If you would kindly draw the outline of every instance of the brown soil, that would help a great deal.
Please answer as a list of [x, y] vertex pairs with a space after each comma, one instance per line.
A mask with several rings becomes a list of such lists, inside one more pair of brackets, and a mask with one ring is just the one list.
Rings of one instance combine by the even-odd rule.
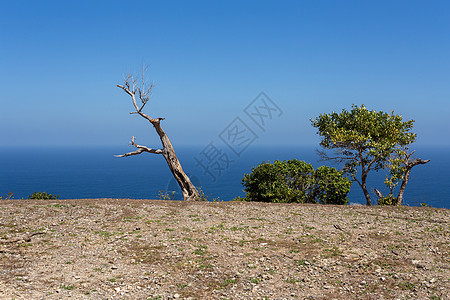
[[227, 202], [217, 203], [196, 202], [192, 203], [146, 200], [91, 199], [87, 200], [0, 200], [0, 299], [163, 299], [440, 299], [449, 299], [450, 284], [449, 235], [449, 210], [430, 208], [301, 205]]

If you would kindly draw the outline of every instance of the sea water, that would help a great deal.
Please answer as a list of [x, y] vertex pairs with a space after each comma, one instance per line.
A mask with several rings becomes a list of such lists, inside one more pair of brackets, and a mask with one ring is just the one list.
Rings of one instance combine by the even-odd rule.
[[[113, 154], [121, 154], [133, 149], [120, 147], [75, 147], [37, 148], [0, 148], [0, 196], [5, 196], [11, 191], [16, 199], [26, 198], [35, 191], [60, 195], [60, 199], [89, 198], [111, 198], [158, 199], [160, 192], [174, 194], [175, 199], [181, 199], [181, 195], [164, 159], [161, 155], [146, 153], [140, 155], [121, 158], [116, 158]], [[201, 186], [202, 190], [211, 200], [216, 199], [227, 201], [245, 195], [241, 181], [245, 173], [250, 173], [253, 167], [264, 161], [286, 160], [295, 158], [311, 163], [315, 168], [324, 164], [334, 166], [329, 162], [320, 162], [314, 147], [253, 147], [238, 155], [228, 152], [228, 160], [222, 160], [222, 168], [205, 167], [203, 159], [205, 147], [176, 147], [177, 155], [185, 171], [196, 186]], [[406, 205], [419, 206], [422, 202], [435, 207], [450, 208], [450, 184], [448, 180], [450, 173], [450, 161], [447, 148], [419, 148], [416, 153], [419, 158], [432, 160], [428, 164], [416, 166], [412, 170], [410, 180], [406, 188], [404, 199]], [[371, 193], [374, 187], [383, 190], [384, 172], [370, 172], [367, 184]], [[366, 203], [361, 188], [354, 182], [349, 197], [351, 203]], [[376, 197], [372, 194], [373, 203], [376, 203]]]

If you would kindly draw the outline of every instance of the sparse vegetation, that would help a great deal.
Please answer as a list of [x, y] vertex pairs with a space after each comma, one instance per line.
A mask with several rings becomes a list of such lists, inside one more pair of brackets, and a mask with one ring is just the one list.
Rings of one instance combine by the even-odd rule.
[[61, 285], [60, 288], [66, 290], [73, 290], [74, 286], [75, 285]]
[[11, 191], [9, 192], [5, 195], [4, 196], [0, 196], [0, 200], [12, 200], [14, 197], [14, 193]]
[[115, 298], [125, 296], [135, 299], [167, 298], [171, 297], [200, 299], [215, 298], [239, 299], [244, 298], [303, 298], [313, 296], [318, 298], [377, 299], [381, 295], [387, 299], [447, 299], [444, 291], [448, 290], [448, 258], [449, 210], [431, 208], [339, 206], [251, 203], [206, 203], [198, 202], [131, 200], [66, 200], [56, 203], [52, 201], [38, 205], [27, 200], [0, 201], [0, 277], [4, 299], [21, 298], [40, 299], [55, 295], [59, 298]]
[[175, 200], [175, 191], [167, 192], [169, 191], [159, 191], [158, 194], [158, 199], [161, 200]]
[[46, 192], [33, 192], [32, 194], [28, 196], [28, 199], [47, 200], [58, 199], [61, 197], [58, 195], [53, 195]]

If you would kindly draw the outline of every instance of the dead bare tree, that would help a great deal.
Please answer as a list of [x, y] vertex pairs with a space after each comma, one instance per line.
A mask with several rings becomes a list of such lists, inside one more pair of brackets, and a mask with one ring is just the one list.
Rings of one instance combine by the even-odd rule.
[[[140, 154], [144, 152], [163, 155], [173, 175], [180, 187], [182, 192], [184, 201], [193, 201], [200, 200], [200, 196], [197, 190], [183, 170], [181, 165], [176, 155], [173, 147], [167, 135], [162, 128], [160, 122], [165, 118], [153, 118], [142, 112], [143, 109], [150, 99], [151, 92], [153, 85], [146, 86], [145, 79], [145, 68], [142, 72], [142, 78], [140, 82], [130, 75], [127, 76], [123, 85], [116, 85], [131, 97], [133, 105], [135, 109], [131, 114], [137, 114], [147, 120], [152, 124], [160, 138], [163, 149], [153, 149], [145, 146], [139, 145], [135, 142], [135, 137], [131, 137], [131, 145], [135, 147], [135, 151], [115, 156], [118, 157], [125, 157]], [[139, 106], [136, 98], [139, 98], [141, 103]]]

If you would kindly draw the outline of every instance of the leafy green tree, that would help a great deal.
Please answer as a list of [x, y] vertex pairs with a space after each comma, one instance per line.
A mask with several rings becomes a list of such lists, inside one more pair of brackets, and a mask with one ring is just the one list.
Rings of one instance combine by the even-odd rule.
[[[367, 206], [372, 204], [370, 195], [367, 186], [367, 175], [372, 170], [377, 171], [384, 168], [392, 169], [391, 179], [394, 185], [398, 180], [406, 178], [410, 175], [405, 173], [407, 168], [400, 168], [399, 158], [407, 164], [413, 160], [404, 157], [408, 146], [415, 141], [416, 134], [411, 132], [415, 120], [404, 121], [401, 115], [380, 111], [368, 110], [364, 105], [358, 106], [352, 104], [352, 109], [348, 111], [344, 109], [339, 113], [322, 114], [311, 120], [312, 126], [318, 129], [318, 133], [322, 138], [320, 145], [327, 150], [332, 150], [333, 154], [323, 151], [318, 151], [324, 160], [333, 160], [344, 165], [344, 169], [361, 188], [365, 196]], [[358, 167], [362, 173], [357, 177]]]
[[287, 203], [311, 203], [334, 204], [346, 204], [348, 201], [347, 195], [350, 190], [351, 182], [348, 178], [342, 177], [343, 173], [333, 168], [322, 166], [316, 172], [311, 164], [294, 159], [286, 161], [264, 162], [252, 169], [251, 174], [245, 174], [242, 182], [245, 188], [246, 195], [244, 200], [249, 201], [274, 202]]

